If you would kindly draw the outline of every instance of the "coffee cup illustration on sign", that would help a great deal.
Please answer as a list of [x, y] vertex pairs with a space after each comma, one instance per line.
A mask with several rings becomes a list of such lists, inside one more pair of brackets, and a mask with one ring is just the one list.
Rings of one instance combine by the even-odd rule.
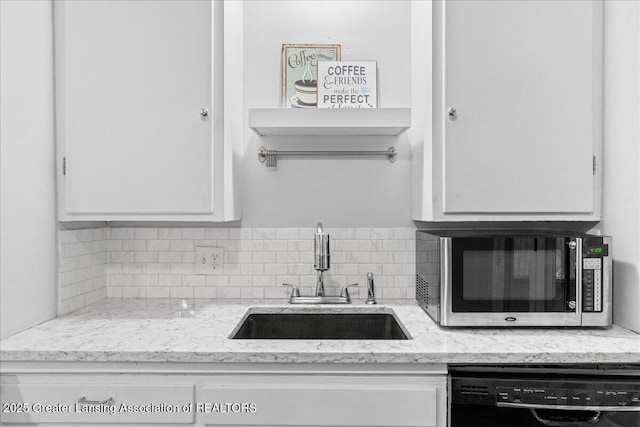
[[294, 88], [295, 86], [295, 94], [291, 101], [293, 107], [299, 106], [303, 107], [307, 106], [309, 107], [317, 105], [317, 81], [313, 77], [310, 67], [310, 63], [307, 63], [306, 69], [300, 80], [295, 81]]

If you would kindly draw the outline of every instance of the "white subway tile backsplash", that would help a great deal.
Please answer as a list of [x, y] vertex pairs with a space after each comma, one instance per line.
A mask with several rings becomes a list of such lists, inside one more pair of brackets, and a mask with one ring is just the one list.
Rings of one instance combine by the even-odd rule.
[[219, 288], [218, 291], [218, 298], [223, 299], [236, 299], [241, 298], [241, 292], [239, 287], [226, 287], [224, 288]]
[[136, 240], [157, 239], [158, 239], [158, 229], [156, 228], [135, 228], [134, 231], [134, 237]]
[[298, 252], [303, 251], [312, 251], [313, 249], [313, 241], [310, 239], [306, 240], [288, 240], [287, 243], [287, 250], [290, 251], [294, 251]]
[[206, 282], [206, 276], [198, 275], [183, 275], [182, 278], [182, 285], [185, 286], [194, 287], [198, 287], [205, 286]]
[[146, 240], [122, 240], [122, 250], [125, 251], [145, 251], [147, 248]]
[[276, 237], [276, 229], [274, 228], [254, 228], [253, 231], [253, 239], [262, 240], [274, 240]]
[[347, 239], [353, 239], [357, 240], [364, 239], [371, 239], [371, 230], [368, 228], [348, 228], [347, 231]]
[[407, 228], [396, 228], [395, 227], [394, 232], [395, 239], [409, 240], [413, 241], [415, 238], [415, 229]]
[[264, 249], [264, 242], [261, 240], [241, 240], [241, 250], [244, 251], [252, 252], [257, 251], [263, 251]]
[[278, 251], [280, 252], [276, 252], [276, 263], [298, 263], [299, 261], [299, 252], [289, 251]]
[[229, 276], [223, 275], [219, 276], [206, 276], [205, 279], [205, 285], [207, 286], [220, 287], [229, 286]]
[[171, 263], [170, 266], [170, 274], [179, 274], [177, 275], [194, 274], [195, 269], [193, 263]]
[[108, 247], [106, 238], [110, 235], [105, 227], [95, 229], [71, 230], [63, 230], [59, 231], [58, 246], [59, 259], [58, 264], [58, 314], [62, 315], [107, 297], [107, 267], [110, 261], [110, 251]]
[[170, 298], [179, 298], [190, 299], [194, 297], [194, 289], [190, 287], [184, 287], [180, 288], [170, 288]]
[[263, 250], [268, 251], [287, 251], [288, 249], [288, 241], [286, 240], [265, 240]]
[[109, 276], [108, 286], [123, 287], [128, 286], [135, 286], [135, 275], [123, 274], [121, 275], [115, 275]]
[[142, 287], [124, 287], [126, 288], [122, 288], [122, 297], [125, 298], [146, 298], [146, 288]]
[[169, 251], [170, 249], [170, 241], [168, 240], [147, 240], [146, 243], [146, 249], [150, 251]]
[[218, 289], [216, 288], [204, 287], [197, 287], [195, 288], [194, 289], [194, 298], [204, 298], [213, 299], [218, 298]]
[[242, 275], [260, 275], [264, 274], [264, 264], [260, 264], [252, 263], [250, 264], [241, 264], [240, 267], [240, 271]]
[[182, 252], [166, 251], [161, 251], [163, 252], [159, 252], [159, 254], [158, 261], [162, 263], [177, 263], [182, 262], [182, 258], [183, 254]]
[[274, 287], [278, 285], [276, 281], [276, 276], [256, 275], [258, 276], [252, 276], [252, 286], [257, 287]]
[[158, 252], [144, 251], [139, 251], [134, 253], [134, 259], [136, 263], [150, 263], [159, 262], [159, 256]]
[[145, 268], [147, 274], [170, 274], [170, 265], [169, 265], [165, 263], [147, 263]]
[[275, 252], [268, 252], [261, 251], [257, 252], [253, 252], [252, 257], [252, 262], [257, 263], [274, 263], [276, 260], [276, 256]]
[[229, 229], [225, 228], [209, 228], [204, 231], [206, 232], [205, 233], [206, 239], [217, 240], [225, 240], [229, 239]]
[[368, 252], [347, 252], [346, 257], [346, 262], [350, 264], [367, 264], [371, 262], [371, 254]]
[[396, 262], [403, 262], [398, 259], [398, 252], [375, 252], [371, 254], [371, 264], [390, 264]]
[[224, 255], [224, 259], [225, 263], [234, 264], [244, 263], [248, 263], [252, 262], [253, 256], [251, 252], [227, 252], [225, 251]]
[[221, 240], [217, 240], [218, 244], [218, 247], [222, 247], [225, 251], [234, 251], [238, 252], [242, 250], [241, 247], [241, 242], [240, 240], [222, 239]]
[[170, 294], [171, 288], [165, 287], [156, 286], [154, 287], [148, 287], [146, 290], [146, 297], [149, 298], [170, 298]]
[[193, 240], [189, 239], [184, 239], [186, 240], [170, 240], [170, 250], [173, 251], [193, 251], [194, 249], [194, 244]]
[[186, 228], [182, 229], [182, 235], [181, 239], [203, 240], [206, 239], [206, 233], [204, 228]]
[[290, 240], [297, 239], [300, 237], [300, 233], [299, 229], [295, 228], [280, 228], [276, 229], [276, 239], [279, 240]]
[[180, 228], [160, 228], [158, 231], [158, 239], [164, 239], [162, 240], [173, 239], [178, 240], [182, 239], [182, 229]]
[[372, 228], [371, 231], [371, 239], [378, 240], [391, 240], [395, 239], [395, 233], [393, 228]]
[[107, 286], [107, 297], [110, 298], [122, 298], [123, 296], [122, 287], [113, 286], [109, 286], [108, 288]]
[[230, 280], [231, 285], [233, 286], [248, 287], [252, 286], [253, 278], [253, 276], [249, 275], [241, 275], [233, 277]]
[[407, 241], [405, 240], [400, 240], [397, 239], [393, 240], [387, 240], [383, 241], [382, 251], [405, 251], [408, 249], [407, 246]]
[[[60, 297], [59, 310], [61, 314], [107, 297], [114, 298], [220, 298], [285, 299], [290, 291], [282, 283], [299, 286], [303, 295], [315, 291], [317, 276], [313, 266], [313, 239], [316, 228], [267, 228], [175, 227], [117, 227], [83, 230], [64, 230], [59, 233], [59, 271]], [[366, 296], [366, 272], [374, 272], [377, 292], [380, 298], [413, 298], [415, 277], [415, 230], [410, 228], [330, 228], [324, 230], [331, 235], [331, 268], [325, 274], [325, 285], [328, 294], [337, 294], [345, 284], [359, 283], [361, 287], [350, 290], [352, 297]], [[195, 249], [199, 246], [224, 248], [224, 275], [203, 276], [194, 274]]]
[[135, 257], [134, 252], [130, 251], [112, 251], [110, 254], [110, 260], [111, 262], [120, 263], [130, 263], [135, 261]]
[[134, 229], [132, 228], [111, 228], [110, 231], [111, 235], [110, 238], [113, 239], [134, 239]]
[[162, 274], [158, 276], [158, 282], [159, 286], [166, 287], [178, 287], [182, 286], [182, 276], [180, 275], [171, 275], [167, 274], [167, 275]]
[[251, 288], [244, 287], [240, 287], [241, 293], [240, 298], [247, 299], [263, 299], [264, 297], [264, 288], [257, 288], [249, 287]]
[[142, 263], [123, 263], [122, 266], [122, 270], [123, 274], [145, 274], [146, 272], [146, 264]]
[[145, 275], [134, 275], [134, 285], [137, 287], [141, 287], [158, 286], [158, 276], [156, 275], [151, 275], [147, 274]]
[[287, 264], [266, 264], [264, 274], [271, 275], [282, 275], [287, 274], [288, 271]]

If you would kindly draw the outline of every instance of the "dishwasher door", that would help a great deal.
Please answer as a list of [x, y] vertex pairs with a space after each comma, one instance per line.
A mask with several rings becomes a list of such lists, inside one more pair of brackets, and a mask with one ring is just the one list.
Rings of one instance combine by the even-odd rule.
[[604, 411], [516, 408], [508, 408], [496, 406], [470, 405], [460, 405], [452, 404], [451, 409], [451, 427], [541, 427], [545, 426], [566, 427], [640, 427], [640, 412], [624, 411]]
[[626, 370], [605, 371], [594, 369], [564, 369], [544, 367], [519, 369], [514, 367], [486, 369], [479, 368], [473, 372], [470, 367], [459, 370], [453, 369], [450, 373], [450, 427], [587, 427], [640, 427], [640, 370]]

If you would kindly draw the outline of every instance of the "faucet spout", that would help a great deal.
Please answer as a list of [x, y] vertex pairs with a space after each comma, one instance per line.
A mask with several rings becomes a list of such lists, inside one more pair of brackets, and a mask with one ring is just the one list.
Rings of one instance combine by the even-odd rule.
[[316, 296], [320, 297], [325, 296], [324, 286], [323, 277], [323, 271], [318, 271], [317, 274], [316, 295]]
[[322, 226], [322, 223], [318, 223], [314, 241], [314, 267], [318, 273], [317, 273], [316, 296], [325, 296], [323, 277], [323, 272], [330, 268], [330, 257], [329, 234], [325, 233]]

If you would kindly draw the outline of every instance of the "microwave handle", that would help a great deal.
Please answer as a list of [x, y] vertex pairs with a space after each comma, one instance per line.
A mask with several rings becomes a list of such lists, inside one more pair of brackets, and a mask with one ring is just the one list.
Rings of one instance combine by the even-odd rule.
[[588, 411], [611, 412], [640, 412], [640, 406], [590, 406], [568, 405], [556, 405], [536, 404], [508, 402], [496, 402], [496, 406], [510, 408], [533, 409], [549, 409], [556, 410], [579, 411]]
[[581, 317], [582, 313], [582, 292], [583, 288], [582, 284], [583, 280], [583, 240], [582, 238], [576, 238], [576, 271], [576, 314]]
[[572, 252], [574, 264], [570, 267], [575, 268], [575, 287], [568, 299], [570, 305], [573, 301], [574, 307], [569, 307], [575, 310], [576, 315], [581, 316], [582, 312], [582, 278], [583, 274], [582, 267], [582, 238], [577, 238], [574, 240], [569, 241], [568, 246]]

